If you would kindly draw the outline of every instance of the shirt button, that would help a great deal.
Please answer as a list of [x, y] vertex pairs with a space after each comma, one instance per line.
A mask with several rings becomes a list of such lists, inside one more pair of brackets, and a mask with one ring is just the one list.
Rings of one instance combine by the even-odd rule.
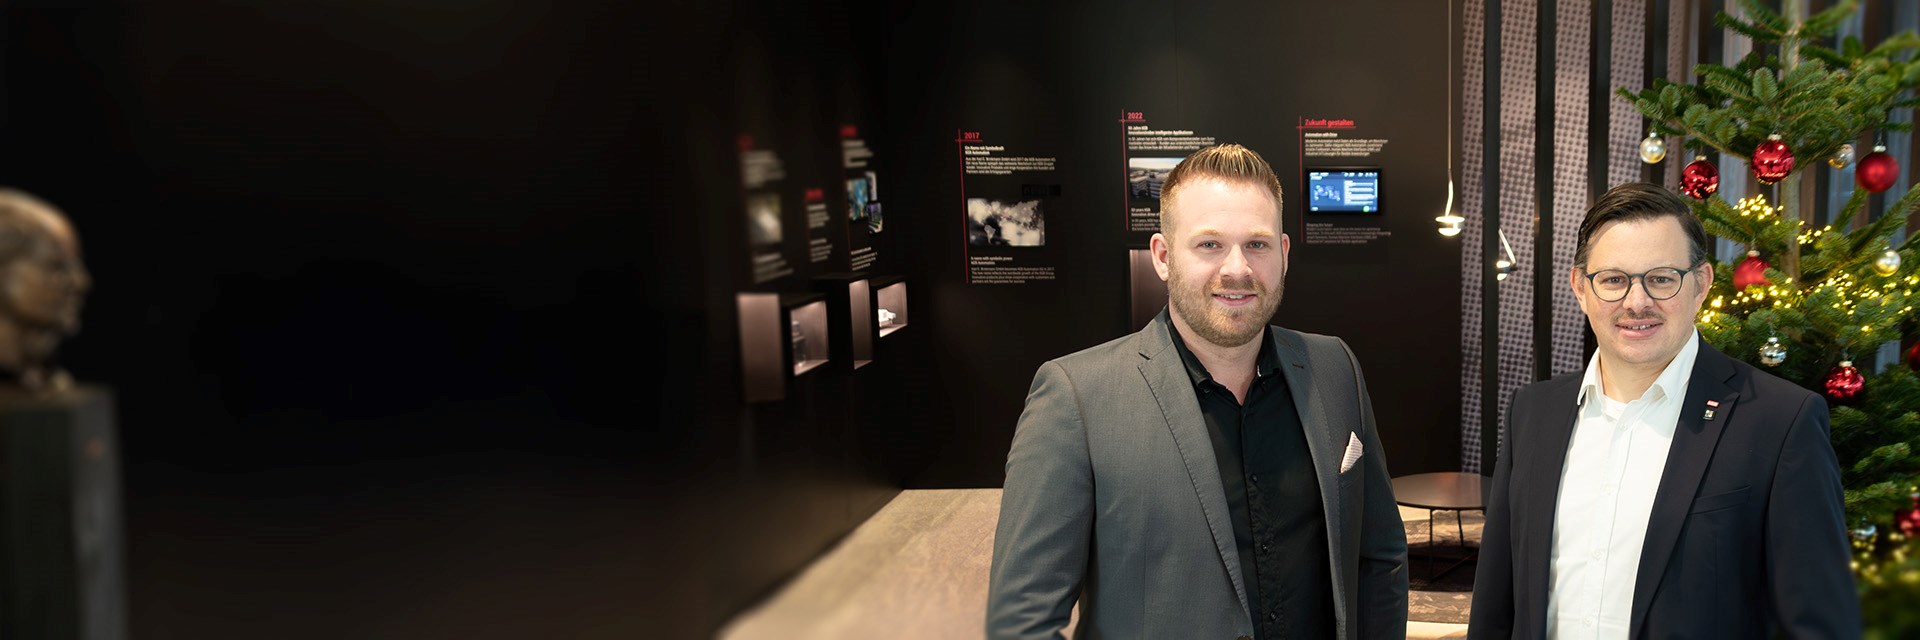
[[1589, 617], [1584, 620], [1584, 625], [1588, 627], [1594, 627], [1596, 623], [1595, 619], [1593, 617]]
[[1273, 613], [1269, 613], [1266, 617], [1268, 622], [1273, 622], [1277, 620], [1277, 615]]
[[1256, 484], [1260, 481], [1257, 475], [1253, 475], [1249, 478], [1251, 482]]
[[1264, 543], [1260, 547], [1260, 551], [1264, 553], [1270, 551], [1270, 544]]
[[1602, 486], [1602, 491], [1604, 495], [1610, 495], [1614, 494], [1617, 489], [1617, 485], [1610, 483]]
[[1596, 550], [1591, 552], [1590, 558], [1597, 561], [1602, 559], [1603, 555], [1603, 551]]

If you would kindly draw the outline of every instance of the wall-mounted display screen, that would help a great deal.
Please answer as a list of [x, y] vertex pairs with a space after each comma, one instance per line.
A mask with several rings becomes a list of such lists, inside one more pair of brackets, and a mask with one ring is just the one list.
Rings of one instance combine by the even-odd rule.
[[1382, 185], [1380, 168], [1310, 168], [1306, 168], [1307, 211], [1311, 213], [1377, 213], [1381, 211], [1380, 196]]

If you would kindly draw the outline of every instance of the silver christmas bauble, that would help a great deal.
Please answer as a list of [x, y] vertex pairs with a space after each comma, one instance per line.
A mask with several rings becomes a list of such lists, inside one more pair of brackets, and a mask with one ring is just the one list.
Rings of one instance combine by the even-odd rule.
[[1902, 264], [1902, 259], [1899, 253], [1892, 249], [1887, 249], [1874, 262], [1874, 269], [1879, 275], [1886, 276], [1890, 276], [1896, 273], [1900, 268]]
[[1777, 366], [1784, 362], [1787, 355], [1787, 350], [1779, 341], [1778, 337], [1769, 337], [1767, 343], [1760, 347], [1758, 353], [1761, 360], [1766, 366]]
[[1828, 164], [1835, 169], [1843, 169], [1850, 165], [1854, 160], [1854, 148], [1849, 142], [1841, 145], [1834, 155], [1828, 159]]
[[1648, 137], [1643, 140], [1640, 146], [1640, 154], [1643, 161], [1649, 164], [1655, 164], [1660, 162], [1666, 157], [1667, 151], [1665, 141], [1654, 133], [1650, 132]]

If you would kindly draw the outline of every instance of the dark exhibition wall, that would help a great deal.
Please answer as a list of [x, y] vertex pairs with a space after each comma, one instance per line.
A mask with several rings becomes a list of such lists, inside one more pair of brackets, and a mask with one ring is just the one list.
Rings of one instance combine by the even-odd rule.
[[[1448, 74], [1447, 5], [1413, 7], [1386, 3], [1335, 8], [1241, 3], [1175, 9], [1157, 5], [973, 3], [895, 11], [878, 32], [878, 50], [834, 38], [843, 22], [820, 23], [820, 9], [780, 8], [729, 17], [723, 40], [691, 49], [729, 62], [727, 91], [695, 101], [690, 146], [709, 185], [700, 210], [722, 214], [709, 230], [704, 307], [712, 381], [722, 381], [705, 430], [680, 436], [707, 444], [685, 460], [708, 460], [699, 474], [685, 474], [676, 515], [699, 514], [689, 549], [706, 536], [779, 522], [744, 545], [682, 556], [692, 580], [717, 596], [680, 595], [712, 625], [765, 594], [835, 537], [805, 527], [828, 524], [819, 516], [850, 502], [855, 522], [879, 506], [859, 480], [876, 479], [912, 488], [999, 487], [1007, 449], [1034, 370], [1043, 361], [1122, 336], [1138, 327], [1130, 313], [1129, 250], [1144, 247], [1148, 235], [1130, 221], [1130, 158], [1185, 155], [1129, 146], [1129, 127], [1247, 144], [1268, 156], [1286, 185], [1293, 268], [1277, 323], [1346, 338], [1368, 369], [1390, 463], [1397, 474], [1459, 468], [1458, 410], [1459, 244], [1434, 231], [1447, 192]], [[849, 248], [814, 266], [800, 244], [759, 252], [741, 219], [754, 217], [756, 152], [775, 151], [785, 171], [784, 199], [805, 201], [809, 185], [828, 184], [828, 200], [853, 197], [840, 184], [840, 128], [854, 124], [874, 153], [886, 223], [879, 261], [860, 274], [906, 278], [913, 319], [907, 328], [878, 340], [875, 364], [855, 369], [831, 364], [779, 384], [783, 399], [742, 403], [745, 346], [731, 335], [745, 314], [738, 294], [820, 292], [821, 280], [857, 267]], [[1308, 212], [1303, 171], [1309, 166], [1381, 169], [1381, 210], [1333, 218]], [[847, 58], [878, 55], [878, 102], [879, 122], [830, 117], [851, 109], [835, 85]], [[972, 223], [983, 209], [1037, 207], [1045, 224], [1036, 246], [994, 247]], [[805, 468], [832, 462], [827, 444], [850, 432], [851, 485]], [[776, 253], [795, 273], [757, 283], [754, 256]], [[1326, 141], [1343, 138], [1383, 142], [1352, 157], [1331, 157]], [[805, 228], [803, 207], [784, 213], [785, 229]], [[993, 175], [980, 158], [1001, 159], [1014, 175]], [[778, 564], [747, 566], [735, 553]], [[861, 452], [879, 452], [882, 465], [860, 459]]]
[[[1011, 434], [1033, 372], [1042, 361], [1122, 336], [1138, 327], [1129, 320], [1126, 248], [1144, 248], [1147, 235], [1127, 228], [1121, 120], [1125, 112], [1143, 113], [1148, 126], [1246, 144], [1267, 156], [1283, 179], [1293, 251], [1286, 296], [1275, 322], [1298, 329], [1346, 338], [1369, 371], [1383, 430], [1397, 472], [1453, 469], [1458, 456], [1455, 390], [1428, 379], [1455, 371], [1458, 350], [1447, 338], [1458, 331], [1457, 244], [1433, 231], [1446, 194], [1447, 6], [1308, 6], [1231, 3], [1162, 11], [1150, 6], [1018, 8], [975, 5], [948, 18], [955, 36], [904, 41], [895, 46], [890, 111], [924, 118], [919, 129], [899, 132], [902, 143], [925, 152], [901, 154], [934, 224], [917, 231], [942, 258], [924, 262], [936, 352], [928, 388], [949, 390], [928, 399], [954, 422], [922, 484], [930, 486], [997, 486]], [[1048, 250], [1059, 242], [1057, 280], [1019, 285], [970, 284], [952, 220], [962, 200], [960, 170], [951, 151], [956, 130], [973, 131], [1012, 154], [1058, 157], [1058, 169], [1046, 182], [1062, 187], [1048, 212]], [[1361, 245], [1328, 244], [1302, 231], [1302, 122], [1352, 120], [1361, 138], [1387, 140], [1381, 153], [1362, 160], [1313, 159], [1313, 164], [1386, 166], [1381, 213], [1354, 215], [1392, 235]]]
[[657, 627], [642, 603], [651, 594], [655, 441], [663, 423], [692, 429], [671, 400], [697, 389], [702, 344], [666, 336], [687, 317], [654, 296], [675, 289], [701, 251], [672, 242], [700, 235], [699, 220], [652, 213], [692, 209], [683, 159], [664, 156], [681, 111], [657, 100], [679, 70], [656, 63], [670, 52], [633, 34], [650, 19], [637, 4], [528, 2], [255, 4], [200, 1], [170, 6], [31, 1], [6, 3], [1, 19], [0, 181], [58, 203], [76, 222], [96, 284], [79, 334], [62, 357], [77, 378], [114, 387], [123, 446], [131, 633], [137, 638], [638, 637]]
[[[56, 202], [76, 221], [97, 286], [64, 361], [77, 377], [115, 388], [124, 447], [130, 627], [139, 638], [310, 637], [702, 637], [763, 596], [904, 488], [995, 487], [1032, 372], [1042, 361], [1122, 336], [1138, 326], [1128, 252], [1145, 246], [1155, 164], [1201, 139], [1243, 143], [1267, 155], [1284, 180], [1294, 255], [1278, 324], [1344, 337], [1367, 369], [1390, 466], [1397, 475], [1459, 468], [1459, 242], [1434, 232], [1447, 187], [1458, 14], [1443, 3], [1233, 4], [1174, 8], [1144, 3], [941, 3], [909, 7], [800, 3], [347, 3], [266, 7], [202, 0], [168, 9], [46, 1], [10, 2], [0, 16], [0, 181]], [[1378, 189], [1361, 212], [1311, 211], [1310, 171], [1372, 172]], [[897, 327], [867, 317], [882, 308], [901, 316]]]

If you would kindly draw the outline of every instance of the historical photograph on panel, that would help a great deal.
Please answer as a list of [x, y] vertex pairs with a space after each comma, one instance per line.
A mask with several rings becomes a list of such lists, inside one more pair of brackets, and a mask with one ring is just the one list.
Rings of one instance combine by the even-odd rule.
[[878, 234], [882, 232], [883, 228], [882, 203], [875, 201], [866, 205], [867, 221], [869, 233]]
[[871, 200], [871, 184], [868, 178], [864, 177], [847, 179], [848, 200], [849, 204], [848, 212], [850, 221], [857, 222], [865, 219], [867, 205]]
[[1157, 203], [1161, 196], [1161, 190], [1168, 175], [1183, 159], [1176, 157], [1130, 157], [1128, 161], [1128, 188], [1130, 199], [1144, 203], [1152, 203], [1157, 213]]
[[968, 244], [972, 246], [1035, 247], [1046, 246], [1044, 214], [1040, 200], [1006, 201], [970, 197], [967, 202], [968, 208]]
[[780, 209], [781, 205], [779, 195], [774, 193], [763, 193], [746, 196], [746, 213], [750, 243], [756, 248], [765, 248], [776, 247], [782, 242], [783, 232]]

